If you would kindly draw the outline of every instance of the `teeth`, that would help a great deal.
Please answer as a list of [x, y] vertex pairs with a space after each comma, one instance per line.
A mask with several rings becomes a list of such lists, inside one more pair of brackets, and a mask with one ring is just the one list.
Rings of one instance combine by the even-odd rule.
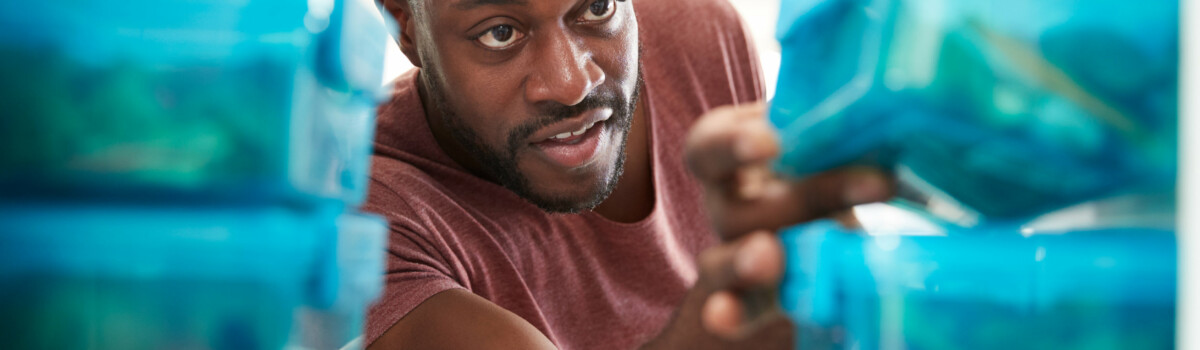
[[594, 123], [587, 125], [578, 130], [571, 132], [567, 132], [558, 134], [550, 138], [558, 140], [569, 138], [569, 137], [582, 135], [584, 133], [593, 126], [596, 124]]

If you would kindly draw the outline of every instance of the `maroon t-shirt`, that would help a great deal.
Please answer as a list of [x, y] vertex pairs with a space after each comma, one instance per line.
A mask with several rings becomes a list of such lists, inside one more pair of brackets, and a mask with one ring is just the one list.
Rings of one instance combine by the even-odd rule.
[[643, 68], [655, 197], [653, 213], [637, 223], [617, 223], [592, 212], [568, 215], [546, 213], [506, 189], [468, 173], [441, 150], [430, 133], [416, 86], [417, 69], [406, 73], [396, 81], [394, 98], [380, 110], [367, 210], [383, 215], [391, 222], [385, 292], [368, 314], [367, 340], [369, 344], [426, 299], [447, 289], [464, 288], [524, 318], [562, 349], [608, 349], [633, 348], [655, 336], [667, 322], [698, 275], [694, 257], [704, 249], [718, 242], [702, 206], [701, 189], [685, 168], [682, 151], [686, 132], [695, 119], [714, 107], [760, 100], [764, 93], [756, 54], [736, 11], [723, 0], [633, 0], [643, 47]]

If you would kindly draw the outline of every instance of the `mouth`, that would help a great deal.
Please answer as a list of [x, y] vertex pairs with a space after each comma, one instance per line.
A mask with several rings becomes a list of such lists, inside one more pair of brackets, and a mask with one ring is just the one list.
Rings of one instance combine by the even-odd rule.
[[577, 168], [590, 164], [598, 153], [599, 149], [607, 144], [604, 136], [608, 134], [608, 121], [614, 112], [610, 109], [605, 108], [586, 112], [582, 116], [551, 125], [538, 135], [531, 144], [543, 159], [562, 168], [569, 169]]

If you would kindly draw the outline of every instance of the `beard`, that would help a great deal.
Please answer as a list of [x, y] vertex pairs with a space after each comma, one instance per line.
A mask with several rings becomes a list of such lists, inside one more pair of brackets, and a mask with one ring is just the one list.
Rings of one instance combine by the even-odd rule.
[[[440, 79], [436, 76], [425, 77], [421, 79], [431, 100], [442, 114], [435, 122], [440, 122], [462, 149], [481, 166], [483, 174], [530, 203], [549, 213], [576, 213], [594, 208], [604, 201], [615, 189], [623, 173], [627, 140], [643, 83], [641, 65], [639, 60], [637, 71], [636, 87], [631, 95], [627, 97], [618, 92], [604, 91], [594, 91], [578, 104], [569, 106], [560, 104], [545, 105], [539, 112], [537, 117], [512, 129], [507, 136], [505, 145], [498, 149], [487, 145], [479, 135], [464, 122], [447, 101], [445, 91], [439, 84]], [[535, 132], [556, 122], [574, 117], [595, 108], [610, 108], [613, 112], [612, 117], [604, 123], [619, 135], [618, 154], [612, 172], [605, 177], [599, 189], [585, 196], [573, 198], [551, 194], [540, 194], [532, 188], [530, 180], [520, 171], [517, 159], [517, 152], [526, 145], [525, 141]], [[437, 69], [422, 69], [422, 75]]]

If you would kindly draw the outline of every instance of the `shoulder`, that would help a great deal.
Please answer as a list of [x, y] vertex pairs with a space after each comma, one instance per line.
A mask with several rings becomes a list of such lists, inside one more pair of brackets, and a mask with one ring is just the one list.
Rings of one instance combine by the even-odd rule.
[[638, 14], [640, 23], [653, 24], [665, 23], [675, 27], [691, 27], [710, 24], [720, 27], [731, 25], [740, 25], [741, 20], [733, 6], [726, 0], [629, 0], [634, 3], [635, 9]]
[[662, 48], [674, 49], [676, 53], [692, 56], [708, 54], [711, 59], [721, 57], [716, 53], [743, 52], [753, 48], [752, 43], [742, 19], [736, 9], [726, 0], [629, 0], [634, 2], [635, 10], [638, 18], [643, 48], [657, 52], [671, 52], [657, 49]]
[[701, 111], [724, 105], [751, 102], [762, 99], [765, 92], [755, 46], [738, 12], [727, 0], [633, 0], [638, 19], [642, 50], [643, 72], [648, 84], [657, 87], [651, 93], [659, 97], [682, 99], [683, 103], [699, 105]]
[[427, 221], [431, 215], [437, 215], [439, 204], [451, 202], [451, 193], [431, 175], [411, 164], [394, 158], [376, 155], [372, 157], [372, 168], [368, 190], [368, 197], [364, 209], [384, 216], [394, 224], [400, 224], [413, 231], [425, 231], [420, 223]]

